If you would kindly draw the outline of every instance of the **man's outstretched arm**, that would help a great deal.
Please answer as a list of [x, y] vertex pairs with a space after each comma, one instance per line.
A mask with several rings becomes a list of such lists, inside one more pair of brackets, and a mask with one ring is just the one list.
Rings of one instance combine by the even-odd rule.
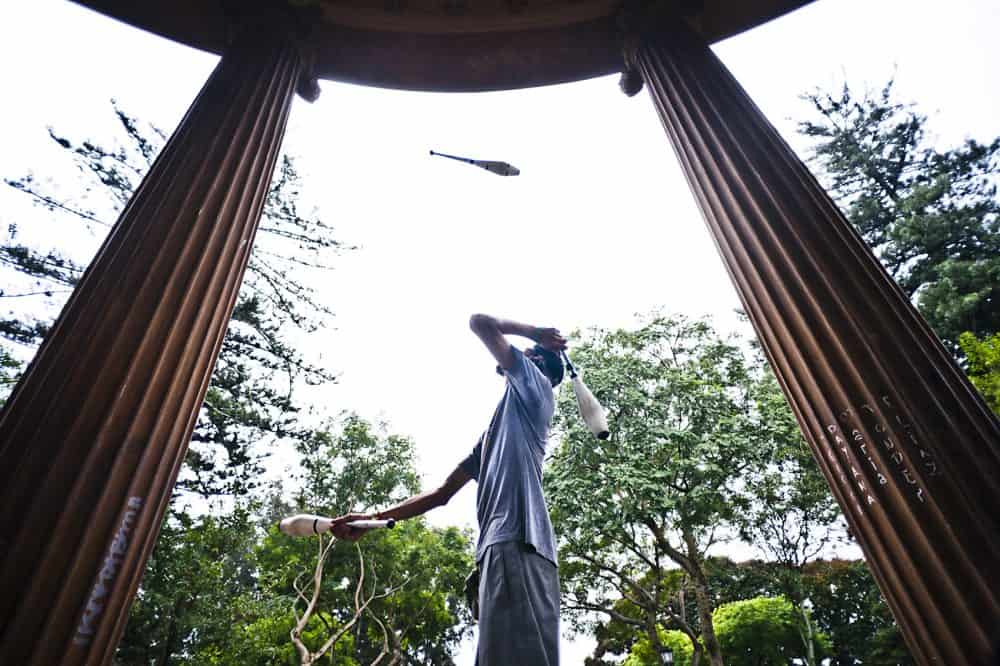
[[333, 533], [337, 538], [355, 541], [368, 530], [351, 528], [346, 523], [358, 520], [381, 519], [403, 520], [421, 515], [434, 508], [445, 505], [471, 478], [461, 467], [456, 467], [440, 487], [411, 497], [391, 507], [372, 514], [349, 513], [334, 519], [331, 529]]
[[558, 352], [566, 348], [566, 342], [557, 329], [553, 328], [533, 326], [506, 319], [500, 319], [484, 314], [474, 314], [470, 319], [470, 328], [479, 337], [503, 370], [510, 370], [513, 365], [514, 359], [510, 344], [506, 339], [505, 335], [516, 335], [530, 339], [547, 349], [554, 352]]

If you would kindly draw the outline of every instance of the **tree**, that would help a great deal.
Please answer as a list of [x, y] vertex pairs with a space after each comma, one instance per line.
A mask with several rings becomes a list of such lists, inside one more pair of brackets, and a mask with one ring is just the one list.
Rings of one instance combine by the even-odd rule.
[[970, 332], [964, 332], [959, 338], [959, 344], [967, 362], [966, 370], [971, 381], [980, 392], [991, 409], [1000, 416], [1000, 333], [980, 339]]
[[[612, 663], [604, 660], [605, 655], [639, 655], [635, 658], [646, 660], [656, 658], [657, 653], [649, 638], [648, 616], [649, 610], [635, 604], [623, 596], [611, 605], [606, 621], [593, 623], [592, 632], [597, 641], [594, 653], [584, 662], [588, 666], [601, 666]], [[668, 600], [668, 611], [680, 619], [688, 618], [685, 600], [685, 577], [680, 569], [671, 569], [660, 578], [661, 598]], [[662, 639], [665, 631], [675, 631], [682, 636], [688, 653], [693, 660], [696, 646], [698, 663], [705, 650], [699, 639], [697, 618], [692, 618], [685, 631], [664, 629], [661, 623], [657, 628], [661, 648], [669, 647]], [[563, 562], [561, 578], [572, 577], [573, 571]], [[650, 577], [646, 576], [639, 582], [644, 587], [652, 587]], [[676, 608], [669, 607], [676, 600]]]
[[[168, 516], [133, 609], [116, 659], [121, 663], [209, 663], [224, 666], [299, 662], [299, 654], [289, 637], [295, 626], [296, 582], [305, 591], [304, 581], [314, 574], [317, 562], [317, 540], [291, 538], [276, 530], [278, 518], [304, 510], [329, 514], [389, 504], [418, 490], [411, 441], [349, 414], [337, 424], [317, 433], [303, 452], [302, 473], [293, 480], [299, 485], [289, 503], [286, 491], [276, 486], [264, 499], [244, 500], [228, 513], [220, 508], [196, 519], [178, 511]], [[470, 622], [461, 587], [473, 560], [470, 535], [454, 528], [432, 529], [419, 519], [367, 535], [359, 544], [364, 557], [364, 598], [375, 597], [326, 655], [336, 664], [370, 664], [389, 646], [387, 657], [415, 664], [449, 664]], [[317, 604], [297, 635], [312, 653], [351, 621], [357, 612], [353, 595], [359, 580], [359, 555], [353, 544], [333, 542], [326, 555]]]
[[[713, 611], [713, 619], [726, 662], [732, 666], [776, 666], [791, 663], [793, 659], [801, 660], [806, 650], [800, 641], [798, 613], [790, 601], [782, 597], [758, 597], [724, 603]], [[672, 651], [675, 666], [690, 666], [693, 656], [691, 643], [682, 632], [660, 630], [660, 643]], [[662, 663], [658, 658], [647, 637], [642, 637], [633, 645], [623, 666], [651, 666]], [[814, 638], [815, 644], [813, 652], [821, 657], [829, 652], [829, 642], [824, 634], [817, 634]]]
[[[309, 603], [315, 617], [321, 617], [326, 630], [312, 639], [295, 633], [309, 626], [309, 613], [297, 614], [292, 636], [304, 663], [310, 663], [355, 627], [352, 654], [359, 664], [406, 663], [435, 665], [452, 663], [452, 655], [465, 633], [469, 617], [460, 594], [464, 577], [472, 566], [469, 535], [452, 528], [441, 530], [429, 529], [421, 519], [399, 524], [396, 529], [368, 536], [357, 544], [358, 557], [357, 574], [350, 576], [351, 584], [344, 589], [353, 593], [353, 603], [345, 610], [340, 601], [321, 600], [319, 595], [324, 592], [324, 572], [318, 567], [309, 573], [314, 577], [308, 589], [295, 580], [292, 585], [300, 590], [301, 607]], [[328, 572], [340, 586], [345, 571]], [[307, 644], [324, 647], [310, 649]], [[323, 553], [317, 563], [326, 559]]]
[[[372, 581], [370, 593], [366, 585], [367, 568], [362, 549], [356, 545], [359, 563], [357, 582], [354, 587], [354, 612], [344, 621], [332, 624], [318, 604], [323, 585], [324, 568], [329, 550], [336, 542], [332, 536], [325, 541], [322, 533], [317, 537], [318, 553], [317, 560], [308, 587], [299, 587], [299, 577], [292, 583], [297, 597], [292, 607], [295, 618], [295, 626], [290, 632], [290, 637], [298, 652], [302, 666], [309, 666], [318, 662], [332, 650], [364, 616], [373, 602], [392, 595], [399, 591], [408, 581], [402, 581], [394, 587], [379, 588], [377, 581]], [[374, 618], [383, 634], [383, 647], [371, 665], [380, 663], [392, 651], [392, 663], [397, 663], [400, 652], [395, 649], [395, 643], [390, 647], [389, 631], [381, 620]], [[307, 646], [306, 631], [317, 617], [325, 627], [326, 631], [319, 634], [319, 640], [310, 640], [316, 647]], [[303, 603], [300, 614], [298, 606], [299, 602]]]
[[819, 120], [800, 122], [798, 131], [815, 141], [813, 161], [830, 191], [849, 219], [908, 297], [912, 299], [938, 335], [956, 352], [960, 333], [970, 331], [981, 337], [1000, 332], [1000, 204], [996, 196], [996, 175], [1000, 166], [1000, 138], [984, 144], [969, 139], [960, 147], [940, 151], [928, 144], [926, 116], [917, 113], [912, 106], [894, 100], [892, 79], [879, 92], [858, 95], [845, 84], [837, 95], [817, 90], [804, 96], [819, 112]]
[[834, 560], [813, 561], [804, 567], [803, 583], [806, 595], [813, 603], [813, 615], [818, 626], [829, 636], [832, 643], [831, 666], [853, 666], [860, 661], [864, 664], [896, 664], [905, 665], [914, 663], [903, 643], [901, 634], [865, 562], [857, 560]]
[[[661, 630], [659, 634], [659, 642], [664, 649], [672, 652], [674, 666], [692, 666], [693, 656], [692, 644], [687, 635], [677, 630]], [[648, 637], [642, 637], [633, 644], [622, 666], [657, 666], [663, 663], [661, 656], [654, 651]]]
[[[798, 580], [804, 599], [809, 600], [811, 620], [819, 631], [829, 638], [831, 666], [853, 666], [857, 663], [881, 663], [877, 654], [891, 654], [892, 664], [913, 664], [903, 643], [901, 634], [864, 561], [837, 559], [813, 559], [802, 566]], [[715, 599], [718, 605], [759, 597], [783, 597], [789, 571], [779, 562], [758, 560], [735, 562], [726, 558], [710, 558], [707, 568], [711, 587], [716, 594]]]
[[[790, 601], [782, 597], [759, 597], [752, 599], [732, 602], [719, 606], [713, 614], [720, 642], [727, 662], [732, 666], [766, 666], [790, 663], [793, 658], [802, 658], [805, 650], [800, 638], [799, 612]], [[828, 649], [829, 644], [825, 636], [818, 634], [812, 637], [814, 643], [811, 652], [821, 658]]]
[[[359, 542], [368, 565], [369, 577], [377, 580], [380, 587], [401, 588], [390, 596], [373, 600], [354, 628], [352, 655], [357, 663], [370, 664], [382, 651], [387, 638], [393, 655], [410, 663], [448, 665], [471, 620], [464, 605], [463, 580], [473, 565], [471, 536], [456, 529], [430, 529], [421, 519], [398, 523], [395, 529], [372, 532]], [[364, 511], [397, 502], [419, 491], [419, 482], [413, 467], [413, 441], [389, 432], [384, 424], [373, 425], [352, 414], [344, 415], [337, 430], [330, 429], [300, 444], [302, 468], [301, 485], [286, 513], [305, 511], [335, 516], [354, 510]], [[257, 550], [262, 574], [260, 585], [267, 594], [287, 599], [283, 612], [288, 633], [292, 628], [295, 580], [305, 571], [313, 572], [316, 562], [316, 545], [310, 540], [292, 539], [272, 527]], [[323, 579], [320, 609], [326, 614], [331, 626], [343, 626], [355, 613], [353, 586], [343, 586], [343, 580], [357, 580], [357, 556], [353, 545], [338, 542], [330, 550]]]
[[[546, 492], [559, 541], [564, 608], [577, 626], [584, 626], [595, 612], [643, 631], [655, 652], [660, 649], [658, 627], [677, 628], [689, 635], [697, 660], [702, 644], [714, 666], [723, 662], [712, 624], [713, 605], [706, 569], [707, 550], [721, 539], [741, 508], [737, 485], [748, 467], [765, 465], [770, 433], [754, 409], [754, 389], [760, 370], [734, 342], [721, 339], [707, 322], [655, 315], [635, 330], [593, 331], [575, 345], [575, 358], [586, 371], [588, 384], [608, 411], [612, 437], [598, 442], [581, 423], [572, 396], [565, 391], [560, 395], [555, 423], [562, 440], [547, 469]], [[692, 588], [697, 624], [681, 610], [669, 591], [678, 566]], [[619, 612], [614, 605], [623, 598], [636, 609], [635, 616]]]
[[388, 426], [384, 423], [373, 424], [353, 413], [344, 413], [338, 423], [331, 423], [325, 428], [315, 430], [309, 438], [297, 441], [297, 446], [302, 468], [300, 483], [295, 499], [297, 507], [331, 515], [340, 515], [361, 506], [368, 507], [399, 502], [417, 492], [419, 488], [419, 478], [413, 466], [414, 443], [407, 437], [388, 432]]
[[[821, 644], [826, 646], [831, 666], [854, 666], [858, 663], [903, 666], [914, 663], [905, 646], [902, 636], [865, 563], [859, 560], [819, 559], [803, 565], [801, 581], [804, 597], [811, 602], [811, 618], [816, 627], [815, 636], [822, 636]], [[714, 603], [718, 607], [759, 597], [782, 597], [785, 585], [782, 575], [787, 573], [779, 562], [756, 560], [735, 562], [723, 556], [706, 559], [706, 568]], [[650, 663], [651, 648], [648, 637], [633, 626], [611, 620], [597, 627], [596, 635], [605, 652], [628, 654], [640, 664]], [[615, 663], [601, 660], [604, 651], [587, 662], [596, 666]], [[618, 612], [635, 614], [623, 601], [615, 605]], [[800, 637], [796, 652], [805, 660], [805, 649]], [[691, 657], [691, 642], [686, 641], [687, 653]], [[678, 663], [678, 650], [674, 645], [675, 663]]]
[[[265, 203], [259, 233], [204, 404], [197, 422], [178, 487], [206, 496], [243, 494], [252, 488], [261, 470], [260, 460], [268, 445], [284, 439], [309, 438], [309, 428], [301, 422], [303, 406], [295, 394], [299, 385], [334, 381], [331, 372], [310, 362], [290, 340], [297, 332], [312, 333], [333, 314], [301, 279], [301, 274], [330, 268], [329, 258], [343, 248], [323, 220], [299, 212], [300, 180], [291, 157], [281, 157]], [[0, 323], [0, 337], [23, 349], [32, 350], [39, 344], [91, 258], [165, 141], [165, 134], [134, 119], [112, 102], [113, 110], [123, 135], [109, 147], [92, 140], [75, 141], [50, 130], [51, 140], [65, 152], [83, 176], [70, 195], [30, 174], [5, 180], [7, 185], [28, 197], [51, 215], [43, 233], [30, 233], [36, 225], [8, 224], [6, 237], [0, 245], [0, 264], [6, 268], [7, 287], [0, 297], [10, 308]]]
[[772, 434], [762, 440], [773, 445], [769, 464], [747, 473], [743, 488], [746, 509], [737, 518], [741, 537], [764, 553], [774, 563], [764, 568], [781, 594], [791, 603], [797, 614], [805, 662], [809, 666], [818, 664], [814, 651], [816, 630], [803, 584], [804, 567], [835, 543], [846, 543], [847, 536], [841, 513], [772, 374], [768, 370], [757, 385], [756, 405], [762, 421]]
[[243, 505], [221, 515], [208, 514], [196, 519], [182, 512], [172, 512], [164, 522], [157, 544], [148, 563], [141, 586], [131, 610], [125, 633], [118, 647], [114, 662], [124, 664], [154, 664], [158, 666], [185, 661], [184, 657], [209, 645], [220, 651], [225, 651], [239, 600], [252, 593], [256, 576], [256, 565], [253, 555], [257, 532], [250, 506]]
[[737, 562], [727, 557], [711, 557], [706, 562], [706, 571], [714, 594], [713, 598], [717, 606], [735, 601], [750, 599], [762, 596], [782, 596], [781, 587], [774, 570], [778, 565], [774, 562], [757, 559]]

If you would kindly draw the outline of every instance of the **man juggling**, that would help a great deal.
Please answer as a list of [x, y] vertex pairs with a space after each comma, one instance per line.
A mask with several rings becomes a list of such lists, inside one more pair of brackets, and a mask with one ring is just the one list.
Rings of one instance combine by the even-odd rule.
[[[438, 489], [423, 493], [374, 514], [348, 514], [334, 519], [331, 528], [336, 537], [356, 540], [367, 531], [347, 524], [359, 520], [400, 520], [417, 516], [448, 502], [471, 478], [477, 481], [477, 514], [480, 531], [476, 554], [479, 577], [478, 597], [479, 621], [478, 666], [557, 666], [559, 637], [559, 586], [554, 535], [542, 490], [542, 464], [555, 405], [553, 390], [563, 379], [564, 369], [559, 353], [566, 349], [566, 341], [556, 328], [541, 328], [479, 314], [471, 316], [470, 327], [492, 354], [506, 380], [506, 388], [489, 425], [472, 450]], [[533, 340], [535, 345], [521, 352], [507, 341], [508, 334]]]

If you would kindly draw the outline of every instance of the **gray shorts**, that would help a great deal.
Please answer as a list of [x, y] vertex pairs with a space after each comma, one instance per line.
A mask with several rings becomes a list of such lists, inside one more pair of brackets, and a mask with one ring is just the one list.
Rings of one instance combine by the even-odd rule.
[[479, 564], [480, 570], [477, 666], [559, 666], [559, 582], [557, 566], [536, 553], [530, 545], [510, 540], [487, 547]]

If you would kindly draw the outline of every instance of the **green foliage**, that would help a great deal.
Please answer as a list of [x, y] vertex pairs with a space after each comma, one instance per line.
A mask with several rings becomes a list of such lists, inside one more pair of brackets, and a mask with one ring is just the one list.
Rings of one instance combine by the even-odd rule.
[[[471, 620], [464, 598], [464, 579], [474, 564], [471, 548], [472, 536], [455, 528], [429, 529], [420, 521], [408, 521], [394, 530], [382, 533], [363, 545], [369, 556], [379, 562], [380, 581], [406, 583], [401, 591], [372, 605], [372, 611], [391, 631], [393, 641], [408, 663], [439, 664], [447, 663], [467, 631]], [[369, 640], [376, 644], [382, 635], [368, 623]]]
[[[677, 630], [664, 630], [660, 628], [659, 633], [659, 640], [662, 646], [671, 650], [673, 655], [673, 666], [691, 666], [693, 653], [692, 643], [686, 634]], [[642, 637], [632, 647], [622, 666], [662, 666], [663, 662], [656, 653], [648, 637]]]
[[[312, 574], [317, 558], [317, 539], [291, 538], [276, 529], [277, 518], [302, 510], [331, 513], [386, 504], [418, 490], [411, 441], [347, 414], [335, 432], [321, 431], [307, 442], [295, 505], [286, 504], [278, 487], [264, 501], [242, 502], [228, 513], [221, 509], [197, 519], [176, 511], [166, 520], [117, 654], [121, 663], [150, 663], [161, 657], [180, 664], [298, 664], [298, 656], [288, 636], [294, 625], [295, 581], [302, 587]], [[463, 579], [473, 565], [471, 536], [454, 528], [429, 528], [421, 519], [402, 522], [393, 530], [374, 531], [359, 542], [366, 560], [366, 592], [402, 586], [399, 591], [374, 603], [357, 627], [338, 643], [333, 653], [333, 664], [370, 664], [384, 648], [384, 637], [375, 617], [389, 629], [391, 653], [411, 664], [449, 664], [471, 621], [464, 605]], [[353, 616], [355, 587], [359, 576], [359, 558], [353, 543], [336, 543], [328, 555], [318, 612], [303, 633], [303, 640], [314, 649]]]
[[994, 412], [1000, 415], [1000, 333], [980, 339], [970, 332], [964, 332], [959, 338], [959, 344], [967, 362], [967, 372], [970, 379], [983, 396], [986, 402]]
[[763, 596], [782, 596], [782, 591], [775, 568], [783, 568], [777, 563], [760, 560], [736, 562], [726, 557], [714, 557], [706, 559], [705, 568], [716, 605]]
[[[731, 666], [764, 666], [788, 664], [792, 659], [803, 657], [805, 649], [800, 632], [799, 612], [790, 601], [782, 597], [759, 597], [752, 599], [732, 602], [718, 607], [712, 615], [727, 664]], [[815, 652], [821, 658], [829, 648], [829, 641], [820, 633], [816, 638]]]
[[[901, 634], [865, 563], [858, 560], [826, 560], [810, 563], [804, 569], [803, 583], [805, 595], [811, 600], [813, 618], [822, 631], [828, 635], [832, 643], [832, 666], [853, 666], [858, 660], [864, 664], [887, 663], [906, 665], [913, 663], [902, 643]], [[880, 655], [890, 655], [891, 662], [881, 661]]]
[[297, 444], [303, 470], [302, 483], [296, 500], [300, 507], [309, 507], [309, 511], [338, 515], [354, 509], [369, 509], [400, 501], [416, 492], [419, 487], [418, 476], [412, 465], [415, 444], [408, 438], [389, 433], [385, 424], [373, 425], [354, 414], [348, 412], [342, 418], [335, 435], [330, 429], [315, 431], [310, 438], [301, 440]]
[[[370, 664], [383, 649], [383, 633], [371, 616], [379, 619], [390, 631], [390, 645], [411, 664], [447, 664], [467, 631], [470, 620], [462, 591], [464, 578], [473, 565], [470, 535], [453, 528], [442, 529], [430, 528], [420, 519], [400, 523], [395, 530], [378, 531], [366, 536], [359, 544], [366, 561], [366, 592], [403, 586], [397, 593], [374, 602], [354, 633], [352, 654], [357, 663]], [[261, 645], [284, 648], [290, 647], [289, 633], [294, 625], [292, 603], [295, 597], [293, 584], [298, 578], [300, 586], [312, 573], [317, 554], [316, 539], [291, 539], [272, 528], [257, 547], [257, 558], [261, 570], [260, 587], [265, 596], [286, 600], [270, 613], [260, 618], [244, 640], [255, 639], [254, 643], [234, 654], [251, 653]], [[337, 543], [329, 553], [321, 592], [320, 607], [331, 629], [317, 627], [312, 634], [306, 632], [302, 638], [314, 650], [337, 628], [353, 616], [355, 587], [358, 577], [358, 559], [353, 544]], [[276, 642], [268, 644], [260, 637], [262, 633]]]
[[1000, 138], [984, 144], [971, 140], [956, 148], [940, 151], [927, 144], [926, 117], [894, 99], [891, 79], [879, 92], [858, 95], [846, 85], [837, 95], [817, 91], [804, 96], [820, 114], [819, 120], [799, 123], [799, 132], [816, 140], [814, 160], [834, 197], [900, 287], [916, 304], [937, 334], [956, 351], [959, 335], [966, 330], [984, 336], [1000, 331], [1000, 203], [996, 195], [996, 175], [1000, 169]]
[[[650, 644], [649, 631], [652, 618], [651, 608], [637, 605], [628, 597], [619, 599], [611, 605], [606, 622], [593, 623], [591, 630], [597, 641], [597, 647], [588, 663], [603, 664], [602, 658], [607, 654], [616, 655], [628, 654], [637, 642], [644, 641]], [[678, 569], [671, 569], [645, 576], [638, 582], [645, 589], [651, 588], [654, 580], [658, 580], [660, 596], [668, 606], [686, 586], [683, 572]], [[697, 617], [691, 617], [688, 622], [697, 630], [698, 624]], [[571, 575], [566, 571], [561, 570], [561, 578]], [[565, 565], [561, 565], [561, 569], [566, 569]], [[679, 613], [683, 617], [687, 613]]]
[[[634, 529], [648, 532], [643, 538], [656, 537], [660, 531], [689, 529], [708, 540], [713, 526], [732, 518], [737, 508], [730, 503], [730, 488], [742, 470], [757, 459], [754, 443], [764, 430], [751, 411], [751, 369], [737, 346], [719, 339], [707, 323], [656, 317], [636, 331], [595, 331], [589, 339], [575, 344], [573, 353], [586, 372], [587, 383], [610, 413], [611, 438], [597, 442], [580, 421], [571, 392], [561, 392], [556, 423], [563, 440], [551, 463], [546, 486], [553, 512], [567, 546], [595, 541], [598, 549], [613, 542], [629, 548], [641, 545], [633, 539]], [[566, 553], [572, 561], [578, 552], [571, 548]]]
[[[871, 663], [876, 651], [888, 651], [902, 647], [901, 634], [864, 561], [835, 559], [821, 559], [807, 562], [795, 574], [802, 600], [809, 599], [811, 620], [830, 640], [832, 666], [854, 666], [855, 662]], [[716, 603], [721, 604], [763, 596], [772, 597], [783, 596], [788, 588], [788, 568], [780, 563], [755, 560], [736, 563], [726, 558], [711, 558], [706, 563], [710, 584]], [[904, 647], [895, 657], [901, 665], [912, 663]]]
[[[764, 465], [773, 447], [767, 440], [774, 436], [755, 408], [755, 391], [761, 375], [759, 366], [732, 341], [721, 339], [707, 322], [654, 315], [636, 330], [592, 331], [574, 345], [574, 358], [585, 372], [588, 385], [608, 411], [611, 437], [601, 443], [582, 425], [572, 393], [564, 390], [559, 397], [555, 424], [562, 440], [546, 472], [546, 492], [560, 547], [563, 606], [575, 626], [585, 627], [594, 611], [646, 632], [666, 615], [681, 628], [697, 620], [668, 610], [678, 586], [671, 564], [679, 565], [694, 587], [700, 617], [710, 618], [710, 598], [696, 594], [705, 586], [703, 566], [706, 551], [745, 508], [738, 486], [746, 470]], [[633, 616], [616, 611], [615, 604], [623, 598], [637, 609]], [[702, 634], [712, 629], [701, 625]]]
[[217, 517], [206, 515], [196, 520], [182, 513], [172, 513], [165, 521], [145, 574], [118, 651], [117, 660], [123, 663], [152, 663], [169, 658], [178, 661], [181, 655], [198, 653], [204, 645], [225, 652], [236, 609], [244, 597], [252, 593], [257, 565], [252, 555], [256, 534], [252, 516], [247, 507], [239, 507], [230, 513]]
[[[802, 568], [800, 581], [803, 598], [809, 600], [811, 623], [825, 637], [821, 643], [827, 647], [831, 666], [854, 666], [858, 663], [871, 664], [912, 664], [901, 634], [864, 561], [832, 559], [808, 561]], [[786, 569], [781, 563], [758, 560], [735, 562], [726, 557], [706, 558], [704, 564], [714, 604], [721, 606], [758, 597], [780, 597], [784, 595]], [[597, 626], [595, 635], [599, 643], [599, 649], [588, 663], [605, 664], [601, 659], [606, 653], [648, 656], [651, 649], [648, 635], [644, 630], [612, 620]], [[635, 617], [637, 611], [620, 600], [614, 610]], [[800, 634], [795, 649], [801, 653], [804, 643]], [[681, 633], [689, 652], [692, 643]], [[803, 630], [802, 622], [797, 620], [797, 631]], [[793, 604], [793, 609], [800, 613], [800, 607]]]
[[[372, 532], [359, 542], [372, 566], [372, 578], [387, 588], [406, 583], [401, 591], [372, 605], [371, 611], [392, 629], [400, 651], [416, 663], [445, 663], [465, 632], [469, 618], [464, 605], [463, 580], [473, 565], [470, 536], [454, 529], [431, 530], [420, 519], [403, 523], [393, 530]], [[319, 432], [299, 445], [303, 471], [295, 505], [286, 512], [306, 511], [336, 515], [355, 509], [368, 510], [394, 503], [419, 491], [418, 477], [413, 467], [413, 444], [410, 439], [389, 433], [384, 425], [375, 426], [352, 414], [346, 414], [337, 433]], [[315, 563], [315, 545], [311, 540], [291, 539], [271, 529], [260, 552], [267, 585], [277, 593], [291, 594], [293, 580]], [[330, 553], [323, 591], [324, 609], [352, 610], [354, 586], [341, 586], [343, 579], [356, 579], [357, 560], [353, 546], [338, 543]], [[381, 649], [382, 635], [376, 624], [363, 618], [355, 652], [362, 663], [370, 663]]]

